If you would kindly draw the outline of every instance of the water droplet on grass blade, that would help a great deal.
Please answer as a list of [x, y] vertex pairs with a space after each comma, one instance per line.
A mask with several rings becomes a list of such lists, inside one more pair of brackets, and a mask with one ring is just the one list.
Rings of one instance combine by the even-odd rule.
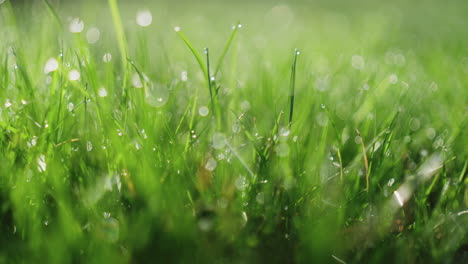
[[232, 128], [231, 128], [233, 133], [239, 133], [241, 129], [241, 126], [239, 121], [237, 121], [233, 123]]
[[69, 27], [69, 31], [72, 33], [79, 33], [83, 31], [84, 27], [84, 23], [81, 19], [77, 18], [75, 18], [71, 20]]
[[203, 217], [199, 219], [198, 223], [199, 229], [205, 232], [209, 231], [212, 228], [213, 224], [213, 219], [212, 219], [209, 217]]
[[257, 203], [262, 204], [264, 204], [265, 199], [264, 194], [265, 193], [261, 192], [257, 194], [256, 199]]
[[41, 154], [37, 159], [38, 166], [38, 170], [41, 172], [45, 172], [47, 167], [46, 158], [45, 160], [45, 155]]
[[80, 72], [78, 70], [74, 69], [70, 71], [68, 76], [70, 81], [76, 81], [80, 79]]
[[436, 132], [434, 128], [427, 128], [426, 130], [426, 134], [427, 138], [432, 140], [433, 139], [435, 138], [436, 134]]
[[46, 63], [44, 69], [44, 73], [47, 74], [49, 73], [57, 70], [59, 65], [57, 60], [54, 58], [49, 58]]
[[152, 15], [150, 11], [148, 10], [143, 10], [138, 12], [137, 13], [136, 18], [136, 22], [139, 26], [144, 27], [151, 25], [152, 21]]
[[103, 239], [112, 243], [114, 243], [118, 241], [119, 237], [119, 231], [120, 229], [118, 220], [112, 217], [110, 217], [110, 213], [101, 223], [101, 227], [99, 231], [99, 235], [101, 235]]
[[322, 112], [321, 112], [317, 114], [316, 119], [318, 125], [323, 127], [327, 125], [329, 120], [328, 119], [328, 115], [326, 113]]
[[93, 27], [89, 29], [86, 34], [87, 41], [89, 44], [93, 44], [97, 42], [100, 38], [100, 32], [98, 28], [97, 27]]
[[132, 76], [132, 85], [136, 88], [141, 88], [143, 87], [143, 83], [138, 73], [135, 72]]
[[217, 161], [211, 157], [207, 160], [207, 161], [205, 165], [205, 169], [209, 171], [214, 171], [217, 166]]
[[290, 134], [290, 130], [286, 128], [281, 128], [279, 132], [281, 136], [286, 137], [288, 137]]
[[249, 184], [248, 180], [245, 176], [241, 176], [236, 179], [235, 184], [236, 188], [241, 191], [246, 189], [247, 188]]
[[150, 105], [154, 107], [160, 107], [166, 104], [169, 98], [169, 92], [166, 86], [161, 84], [151, 84], [145, 91], [145, 101]]
[[225, 145], [225, 135], [221, 133], [215, 133], [212, 138], [212, 147], [216, 149], [220, 149], [224, 147]]
[[199, 108], [199, 114], [204, 117], [208, 115], [209, 113], [209, 109], [205, 106], [203, 106]]
[[103, 87], [101, 87], [100, 89], [99, 87], [98, 94], [100, 97], [106, 97], [107, 95], [107, 90]]
[[108, 63], [112, 60], [112, 56], [111, 53], [106, 53], [102, 56], [104, 57], [102, 58], [104, 63]]
[[5, 104], [4, 103], [5, 108], [8, 108], [12, 106], [12, 104], [10, 100], [11, 99], [6, 99]]
[[87, 150], [88, 152], [92, 151], [93, 147], [93, 145], [91, 141], [88, 141], [86, 145]]
[[392, 84], [396, 84], [398, 81], [398, 76], [395, 74], [391, 74], [389, 77], [389, 82]]
[[242, 111], [247, 112], [249, 109], [250, 111], [251, 106], [249, 102], [250, 101], [245, 101], [247, 100], [243, 101], [242, 102], [240, 106]]
[[181, 74], [181, 80], [182, 82], [186, 82], [188, 79], [188, 73], [186, 71], [182, 71]]

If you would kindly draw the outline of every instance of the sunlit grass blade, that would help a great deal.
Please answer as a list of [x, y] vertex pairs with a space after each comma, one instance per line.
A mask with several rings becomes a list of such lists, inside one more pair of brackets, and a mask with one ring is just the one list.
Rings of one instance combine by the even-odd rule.
[[119, 49], [121, 62], [121, 66], [124, 71], [124, 79], [123, 84], [125, 88], [127, 78], [127, 74], [125, 70], [126, 68], [126, 60], [128, 56], [128, 51], [127, 42], [124, 29], [121, 18], [118, 5], [116, 0], [108, 0], [108, 3], [110, 8], [114, 26], [114, 29], [116, 34], [118, 47]]
[[288, 123], [290, 127], [292, 125], [294, 109], [295, 92], [296, 74], [296, 68], [297, 58], [299, 54], [300, 53], [298, 49], [295, 49], [294, 54], [293, 61], [291, 69], [290, 85], [289, 90], [289, 121]]
[[363, 140], [361, 132], [357, 129], [356, 128], [356, 132], [359, 138], [361, 147], [362, 149], [363, 156], [365, 168], [366, 186], [366, 191], [369, 192], [370, 184], [369, 176], [370, 178], [369, 171], [369, 163], [368, 161], [366, 147]]
[[199, 64], [200, 68], [205, 76], [207, 75], [207, 68], [200, 54], [193, 46], [190, 42], [181, 31], [179, 27], [176, 27], [175, 31], [184, 42], [190, 50]]
[[235, 41], [238, 31], [242, 26], [240, 23], [237, 23], [237, 25], [233, 26], [233, 29], [231, 34], [228, 40], [225, 45], [220, 57], [219, 58], [215, 69], [214, 76], [218, 76], [217, 75], [222, 65], [223, 61], [229, 50], [233, 41]]

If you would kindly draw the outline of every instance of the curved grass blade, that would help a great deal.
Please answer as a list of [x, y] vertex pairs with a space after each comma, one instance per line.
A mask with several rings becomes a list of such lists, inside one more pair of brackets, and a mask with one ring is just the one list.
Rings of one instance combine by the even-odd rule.
[[192, 53], [196, 59], [200, 67], [204, 74], [205, 75], [207, 75], [207, 69], [200, 54], [199, 53], [193, 46], [190, 42], [180, 30], [180, 28], [176, 28], [176, 32], [179, 36], [185, 43]]
[[59, 17], [57, 13], [48, 0], [42, 0], [42, 1], [46, 6], [48, 10], [52, 17], [54, 17], [54, 18], [59, 26], [63, 29], [64, 27], [62, 22]]
[[293, 62], [292, 65], [290, 83], [290, 92], [289, 97], [290, 105], [289, 122], [289, 126], [293, 125], [292, 124], [293, 114], [294, 108], [295, 90], [296, 70], [297, 57], [300, 53], [298, 49], [295, 49]]
[[222, 53], [218, 60], [217, 64], [215, 69], [214, 76], [218, 76], [217, 75], [221, 67], [222, 63], [230, 48], [237, 35], [238, 30], [242, 27], [240, 23], [239, 23], [235, 26], [234, 26], [231, 34], [227, 42], [226, 43]]

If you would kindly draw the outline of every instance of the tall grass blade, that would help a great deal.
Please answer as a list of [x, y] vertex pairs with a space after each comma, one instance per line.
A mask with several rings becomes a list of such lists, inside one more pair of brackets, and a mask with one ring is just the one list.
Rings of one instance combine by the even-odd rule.
[[299, 54], [300, 53], [298, 49], [295, 49], [293, 62], [292, 64], [291, 73], [290, 84], [289, 99], [290, 103], [289, 122], [289, 126], [293, 125], [292, 124], [294, 108], [295, 92], [296, 73], [296, 69], [297, 57]]
[[176, 29], [176, 32], [179, 36], [184, 42], [190, 50], [194, 56], [198, 63], [204, 75], [208, 74], [207, 73], [207, 68], [204, 63], [202, 58], [198, 51], [196, 50], [190, 42], [180, 30], [181, 29]]
[[226, 43], [222, 53], [218, 60], [215, 70], [214, 76], [218, 76], [217, 75], [222, 65], [223, 61], [229, 50], [233, 42], [236, 38], [238, 30], [242, 27], [240, 23], [238, 23], [238, 24], [234, 26], [231, 34], [227, 42]]

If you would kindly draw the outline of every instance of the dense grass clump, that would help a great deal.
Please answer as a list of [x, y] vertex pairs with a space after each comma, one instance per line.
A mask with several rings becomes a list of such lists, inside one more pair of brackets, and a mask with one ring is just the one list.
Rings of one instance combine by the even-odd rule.
[[293, 3], [205, 1], [197, 4], [187, 1], [84, 1], [77, 3], [47, 0], [22, 3], [0, 1], [0, 263], [144, 263], [151, 262], [186, 263], [468, 263], [467, 247], [468, 205], [467, 172], [468, 26], [466, 1], [430, 2], [423, 3], [359, 1], [297, 1]]

